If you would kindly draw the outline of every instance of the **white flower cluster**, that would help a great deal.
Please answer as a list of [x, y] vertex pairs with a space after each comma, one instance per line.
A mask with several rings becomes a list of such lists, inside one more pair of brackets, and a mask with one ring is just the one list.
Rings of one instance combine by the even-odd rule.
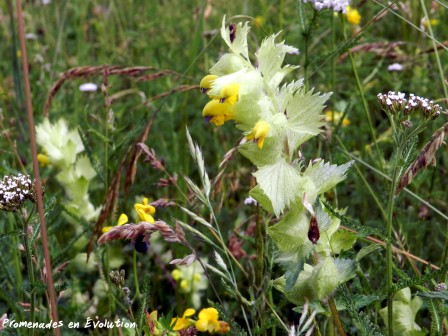
[[305, 3], [309, 3], [308, 2], [312, 3], [315, 9], [320, 11], [320, 10], [324, 9], [331, 8], [333, 11], [338, 12], [346, 13], [346, 9], [348, 5], [349, 7], [350, 0], [301, 0]]
[[34, 181], [32, 181], [28, 175], [19, 174], [16, 176], [5, 176], [0, 182], [0, 209], [8, 211], [15, 211], [19, 209], [26, 200], [36, 201], [36, 195]]
[[433, 119], [439, 116], [442, 110], [442, 107], [431, 100], [413, 94], [409, 94], [409, 98], [407, 100], [405, 93], [400, 92], [396, 93], [394, 91], [390, 91], [386, 94], [379, 93], [377, 96], [378, 101], [384, 110], [393, 114], [402, 112], [406, 115], [408, 115], [415, 111], [421, 111], [424, 117]]

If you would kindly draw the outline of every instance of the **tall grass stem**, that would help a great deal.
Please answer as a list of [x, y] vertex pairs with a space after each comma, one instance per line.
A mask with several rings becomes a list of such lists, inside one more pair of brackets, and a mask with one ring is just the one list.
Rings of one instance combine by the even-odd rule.
[[[53, 322], [57, 324], [59, 320], [58, 315], [55, 292], [53, 282], [52, 269], [48, 243], [47, 231], [44, 213], [42, 187], [39, 170], [39, 166], [37, 158], [37, 148], [35, 139], [34, 118], [31, 99], [31, 92], [28, 68], [28, 64], [25, 40], [24, 24], [22, 10], [22, 5], [21, 0], [16, 0], [16, 4], [18, 23], [18, 28], [20, 44], [24, 87], [25, 91], [27, 116], [29, 129], [29, 133], [33, 165], [34, 176], [36, 180], [36, 192], [37, 204], [40, 222], [40, 227], [44, 256], [47, 280], [47, 289], [49, 293], [50, 301], [49, 303]], [[57, 336], [60, 336], [60, 332], [59, 328], [55, 328], [53, 333]]]

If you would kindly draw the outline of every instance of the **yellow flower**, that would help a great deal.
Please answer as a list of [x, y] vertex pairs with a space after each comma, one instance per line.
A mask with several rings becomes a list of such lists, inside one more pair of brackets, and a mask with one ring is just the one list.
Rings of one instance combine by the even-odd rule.
[[199, 331], [204, 332], [208, 332], [212, 333], [216, 332], [220, 330], [220, 324], [218, 320], [219, 315], [218, 311], [214, 308], [205, 308], [200, 311], [198, 317], [198, 321], [196, 321], [195, 326]]
[[252, 21], [254, 21], [254, 25], [259, 27], [263, 26], [265, 22], [265, 18], [261, 16], [256, 16], [254, 20]]
[[361, 21], [361, 16], [358, 11], [359, 10], [354, 9], [349, 6], [347, 6], [346, 16], [347, 20], [347, 22], [353, 25], [359, 25]]
[[238, 96], [240, 88], [240, 84], [233, 83], [225, 86], [221, 89], [219, 102], [222, 103], [228, 103], [232, 105], [238, 100]]
[[211, 122], [218, 126], [223, 125], [225, 121], [232, 120], [234, 115], [233, 114], [233, 106], [226, 102], [222, 103], [218, 100], [213, 100], [208, 103], [205, 106], [202, 113], [206, 120]]
[[182, 317], [172, 318], [171, 323], [172, 326], [175, 322], [175, 324], [173, 328], [174, 331], [185, 329], [194, 324], [194, 321], [188, 318], [189, 317], [195, 314], [195, 310], [191, 308], [187, 308], [189, 309], [186, 309]]
[[174, 280], [177, 281], [181, 278], [181, 274], [180, 270], [176, 269], [172, 271], [171, 274]]
[[50, 159], [49, 156], [46, 155], [42, 153], [40, 153], [37, 155], [37, 159], [43, 167], [44, 166], [45, 166], [49, 164], [50, 163]]
[[430, 26], [435, 26], [439, 24], [439, 20], [437, 19], [431, 19], [429, 20], [425, 17], [422, 21], [423, 27], [424, 25], [427, 29]]
[[[325, 120], [328, 122], [333, 122], [336, 124], [338, 124], [343, 114], [342, 112], [337, 112], [327, 111], [325, 114]], [[350, 121], [348, 118], [344, 118], [344, 119], [342, 122], [342, 127], [346, 127], [346, 126], [350, 125]]]
[[213, 75], [207, 75], [201, 80], [200, 85], [200, 89], [202, 93], [206, 93], [210, 90], [213, 83], [218, 77], [219, 76]]
[[[116, 226], [121, 226], [127, 223], [128, 221], [128, 216], [126, 214], [122, 213], [119, 218]], [[109, 227], [104, 227], [102, 230], [103, 233], [105, 233], [111, 230], [114, 226], [107, 226]]]
[[263, 146], [264, 141], [267, 136], [270, 129], [270, 124], [263, 120], [259, 120], [255, 125], [251, 132], [246, 137], [247, 140], [254, 140], [254, 142], [257, 142], [258, 147], [261, 149]]
[[180, 288], [184, 290], [186, 290], [190, 288], [190, 282], [188, 280], [184, 279], [182, 279], [180, 283]]
[[148, 204], [148, 198], [143, 198], [143, 199], [142, 203], [135, 203], [133, 208], [137, 211], [140, 222], [141, 221], [152, 223], [154, 223], [154, 219], [151, 215], [155, 213], [155, 208], [152, 206]]

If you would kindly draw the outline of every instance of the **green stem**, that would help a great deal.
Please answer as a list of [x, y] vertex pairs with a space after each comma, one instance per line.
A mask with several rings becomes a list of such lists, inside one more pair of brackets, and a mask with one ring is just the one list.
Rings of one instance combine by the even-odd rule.
[[[389, 336], [393, 336], [393, 292], [392, 287], [393, 283], [392, 264], [393, 266], [392, 253], [392, 244], [393, 214], [395, 198], [395, 192], [399, 170], [399, 165], [395, 164], [392, 175], [388, 201], [387, 222], [386, 258], [387, 291], [388, 322]], [[401, 144], [398, 148], [397, 155], [396, 157], [399, 159], [402, 153], [402, 147]]]
[[308, 26], [304, 32], [303, 31], [304, 41], [304, 66], [303, 64], [304, 74], [305, 86], [309, 89], [309, 85], [307, 75], [307, 70], [310, 62], [309, 61], [309, 46], [312, 35], [312, 31], [315, 23], [317, 20], [318, 15], [318, 11], [314, 9], [313, 14], [313, 16]]
[[138, 281], [137, 264], [137, 253], [134, 248], [133, 253], [133, 270], [135, 289], [136, 291], [135, 296], [138, 298], [140, 295], [139, 285]]
[[[35, 283], [33, 263], [32, 256], [32, 252], [28, 236], [28, 232], [27, 227], [33, 211], [32, 210], [30, 214], [23, 222], [23, 232], [26, 261], [27, 263], [28, 274], [30, 286], [30, 322], [34, 324], [35, 318]], [[34, 328], [29, 329], [29, 334], [34, 335]]]
[[330, 296], [330, 297], [328, 301], [328, 305], [331, 311], [332, 316], [334, 324], [335, 324], [338, 331], [338, 334], [341, 336], [346, 336], [346, 333], [340, 318], [333, 296]]
[[[446, 229], [447, 234], [446, 236], [444, 249], [442, 262], [441, 269], [445, 269], [447, 267], [448, 263], [448, 223], [447, 225], [447, 231]], [[445, 273], [444, 279], [441, 280], [445, 283], [447, 283], [448, 281], [448, 272], [445, 272]]]
[[[363, 86], [359, 78], [359, 77], [353, 55], [349, 47], [348, 53], [352, 67], [353, 73], [354, 74], [357, 86], [363, 105], [364, 109], [368, 122], [369, 128], [373, 141], [377, 155], [381, 171], [384, 171], [383, 162], [383, 158], [379, 149], [377, 141], [376, 135], [370, 115], [368, 106], [363, 89]], [[347, 42], [347, 34], [344, 20], [342, 20], [344, 36], [344, 38]]]

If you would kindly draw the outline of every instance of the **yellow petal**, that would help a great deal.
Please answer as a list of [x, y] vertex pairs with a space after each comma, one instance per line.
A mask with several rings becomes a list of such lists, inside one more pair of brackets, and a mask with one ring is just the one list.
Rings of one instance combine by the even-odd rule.
[[41, 163], [42, 166], [45, 166], [49, 164], [50, 163], [50, 159], [47, 155], [40, 153], [37, 155], [37, 159], [39, 163]]
[[194, 309], [190, 308], [189, 308], [187, 309], [186, 309], [183, 315], [183, 317], [188, 317], [194, 315], [196, 311]]
[[232, 120], [234, 116], [233, 110], [233, 106], [227, 102], [221, 103], [217, 100], [212, 100], [206, 104], [202, 112], [203, 116], [211, 122], [218, 126], [222, 125], [225, 121]]
[[118, 221], [117, 226], [121, 226], [127, 223], [128, 221], [128, 216], [126, 214], [122, 213], [119, 218]]
[[218, 321], [219, 314], [217, 310], [214, 308], [205, 308], [201, 310], [198, 316], [200, 320], [214, 321]]
[[206, 93], [211, 87], [213, 83], [218, 77], [219, 76], [213, 75], [207, 75], [201, 80], [200, 85], [201, 92]]
[[114, 226], [106, 226], [108, 227], [104, 227], [102, 228], [102, 232], [105, 233], [111, 230]]
[[270, 124], [263, 120], [259, 120], [255, 125], [251, 132], [246, 137], [247, 140], [253, 140], [258, 143], [257, 144], [260, 149], [263, 147], [264, 141], [268, 134], [270, 129]]

